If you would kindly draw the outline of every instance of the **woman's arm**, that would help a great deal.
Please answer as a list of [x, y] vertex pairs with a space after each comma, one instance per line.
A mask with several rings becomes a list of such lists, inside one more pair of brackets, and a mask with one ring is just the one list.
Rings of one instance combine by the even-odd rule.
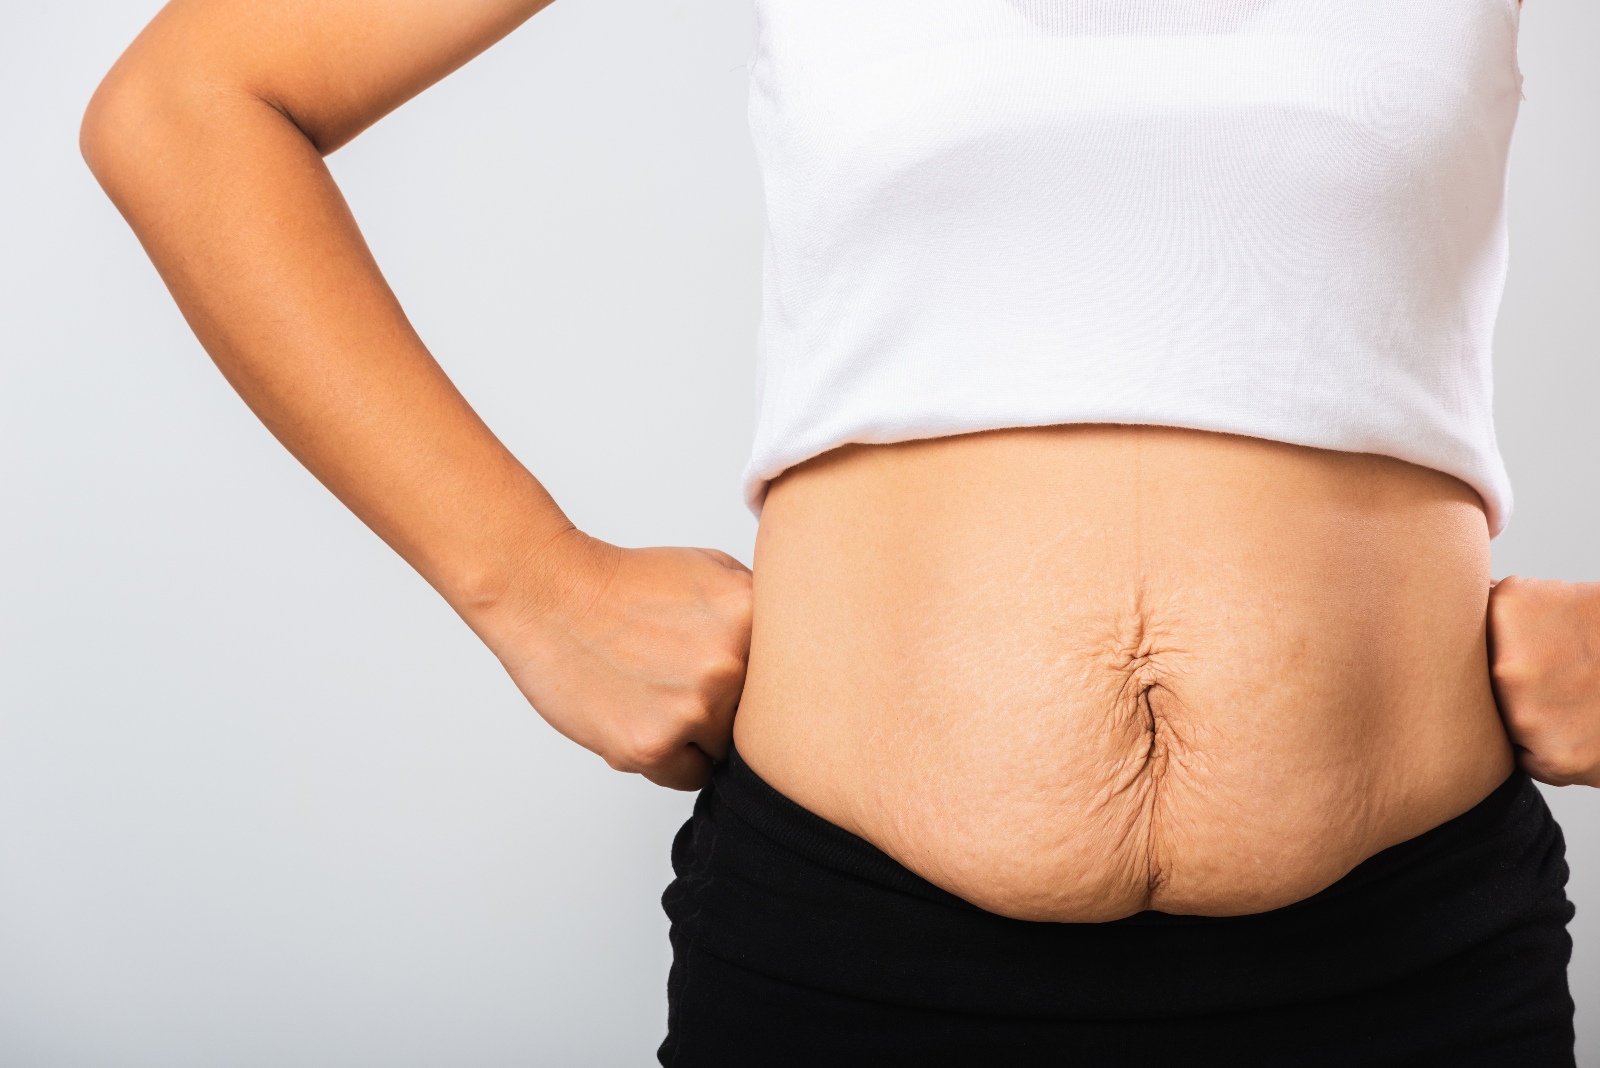
[[1488, 620], [1492, 673], [1497, 700], [1522, 767], [1538, 780], [1556, 786], [1576, 784], [1600, 786], [1600, 583], [1575, 583], [1510, 576], [1495, 583], [1491, 591]]
[[192, 328], [230, 383], [278, 439], [351, 509], [426, 578], [489, 645], [539, 712], [561, 732], [603, 756], [611, 765], [681, 789], [698, 787], [727, 748], [749, 645], [749, 571], [723, 553], [689, 549], [621, 550], [578, 533], [543, 488], [485, 426], [428, 353], [384, 280], [322, 158], [385, 114], [491, 45], [550, 1], [535, 0], [174, 0], [153, 20], [109, 73], [89, 106], [81, 132], [84, 158], [143, 244]]

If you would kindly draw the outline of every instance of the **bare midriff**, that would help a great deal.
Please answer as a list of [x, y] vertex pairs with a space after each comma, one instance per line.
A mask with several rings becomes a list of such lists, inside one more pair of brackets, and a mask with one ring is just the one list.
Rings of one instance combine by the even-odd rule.
[[901, 444], [843, 447], [787, 472], [770, 487], [756, 544], [754, 637], [734, 741], [754, 772], [804, 807], [872, 843], [924, 878], [987, 910], [1026, 920], [1107, 921], [1144, 911], [1220, 916], [1264, 912], [1317, 894], [1369, 857], [1469, 810], [1509, 776], [1514, 761], [1491, 691], [1485, 640], [1490, 548], [1481, 499], [1459, 479], [1394, 459], [1180, 429], [1099, 425], [1009, 430]]

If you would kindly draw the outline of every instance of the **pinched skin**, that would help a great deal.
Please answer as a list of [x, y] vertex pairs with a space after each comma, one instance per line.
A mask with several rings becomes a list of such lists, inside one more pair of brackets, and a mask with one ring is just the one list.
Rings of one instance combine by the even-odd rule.
[[988, 910], [1028, 920], [1103, 922], [1145, 910], [1219, 916], [1264, 912], [1314, 895], [1370, 856], [1470, 809], [1509, 775], [1513, 760], [1490, 688], [1484, 629], [1489, 582], [1487, 530], [1479, 498], [1457, 479], [1396, 460], [1167, 428], [1097, 426], [1014, 430], [890, 446], [847, 446], [788, 473], [771, 488], [758, 536], [752, 656], [734, 733], [739, 751], [757, 773], [799, 804], [870, 841], [925, 878]]

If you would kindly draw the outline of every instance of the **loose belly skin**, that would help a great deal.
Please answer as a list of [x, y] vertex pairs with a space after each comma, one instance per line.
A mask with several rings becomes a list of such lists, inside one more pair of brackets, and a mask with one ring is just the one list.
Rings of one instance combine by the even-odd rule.
[[1490, 547], [1480, 498], [1458, 479], [1396, 460], [1166, 427], [1079, 426], [1011, 430], [887, 446], [846, 446], [784, 474], [767, 496], [756, 548], [754, 629], [747, 681], [734, 729], [739, 753], [762, 778], [807, 809], [864, 838], [930, 881], [991, 912], [1028, 920], [1103, 922], [1146, 910], [1217, 917], [1262, 912], [1312, 896], [1368, 857], [1468, 810], [1508, 777], [1514, 762], [1490, 688], [1485, 639]]

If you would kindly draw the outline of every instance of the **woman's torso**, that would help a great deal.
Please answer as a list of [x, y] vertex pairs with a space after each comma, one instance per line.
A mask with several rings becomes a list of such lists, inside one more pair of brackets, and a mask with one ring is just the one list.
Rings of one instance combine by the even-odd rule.
[[1469, 809], [1510, 772], [1511, 757], [1490, 690], [1484, 637], [1489, 533], [1504, 524], [1510, 498], [1490, 419], [1490, 338], [1504, 270], [1504, 165], [1519, 98], [1515, 0], [758, 0], [762, 28], [752, 75], [752, 123], [766, 181], [769, 212], [762, 401], [746, 492], [763, 511], [757, 552], [755, 636], [735, 740], [754, 771], [804, 806], [867, 839], [933, 882], [995, 912], [1044, 919], [1102, 921], [1141, 910], [1233, 915], [1283, 906], [1328, 886], [1364, 858]]
[[1513, 763], [1489, 685], [1484, 629], [1489, 537], [1479, 496], [1453, 477], [1392, 459], [1167, 427], [1079, 426], [995, 432], [886, 446], [848, 446], [784, 474], [769, 491], [756, 548], [756, 627], [734, 740], [754, 771], [801, 805], [868, 840], [931, 881], [989, 910], [1026, 919], [1104, 921], [1146, 909], [1202, 915], [1247, 914], [1286, 905], [1328, 886], [1365, 858], [1467, 810], [1507, 776]]

